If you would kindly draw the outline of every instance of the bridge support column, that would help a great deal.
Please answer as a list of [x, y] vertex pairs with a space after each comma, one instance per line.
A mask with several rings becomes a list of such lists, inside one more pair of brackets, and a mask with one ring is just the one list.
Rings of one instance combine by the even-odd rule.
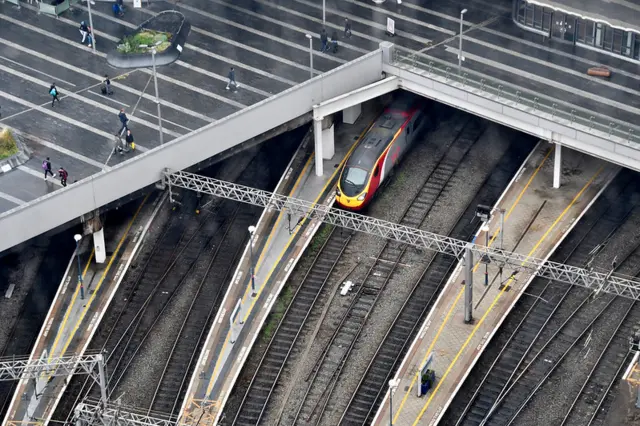
[[555, 145], [554, 164], [553, 184], [553, 188], [560, 188], [561, 183], [562, 161], [561, 157], [562, 155], [561, 148], [562, 148], [560, 144], [556, 143]]
[[93, 234], [94, 250], [94, 256], [96, 263], [104, 263], [106, 260], [106, 247], [104, 237], [104, 229], [100, 217], [99, 210], [93, 211], [93, 217], [92, 217], [84, 222], [84, 235]]
[[335, 151], [334, 144], [334, 129], [333, 116], [323, 117], [323, 120], [314, 120], [314, 136], [316, 165], [315, 163], [316, 176], [323, 176], [323, 159], [331, 159], [334, 155]]
[[343, 122], [347, 124], [354, 124], [358, 117], [360, 116], [361, 112], [361, 104], [358, 104], [351, 107], [347, 108], [343, 110]]

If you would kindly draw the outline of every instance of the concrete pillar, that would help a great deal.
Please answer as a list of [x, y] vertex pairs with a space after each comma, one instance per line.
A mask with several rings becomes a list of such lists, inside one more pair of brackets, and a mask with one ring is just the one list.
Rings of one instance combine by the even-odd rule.
[[392, 62], [393, 56], [393, 43], [392, 43], [388, 41], [382, 41], [384, 42], [380, 42], [379, 46], [382, 50], [382, 54], [383, 64], [389, 64]]
[[84, 235], [93, 234], [93, 239], [95, 252], [94, 256], [96, 263], [104, 263], [106, 260], [106, 248], [105, 244], [103, 227], [98, 209], [91, 213], [93, 214], [91, 218], [85, 219], [84, 224]]
[[464, 268], [465, 266], [465, 281], [464, 304], [464, 322], [468, 324], [473, 322], [473, 253], [471, 250], [471, 245], [468, 245], [465, 249]]
[[343, 122], [347, 124], [354, 124], [361, 113], [361, 104], [358, 104], [351, 107], [347, 108], [343, 110]]
[[315, 171], [317, 176], [323, 176], [323, 159], [322, 161], [323, 148], [322, 133], [323, 135], [322, 126], [322, 120], [314, 120], [314, 128], [313, 130], [314, 134], [315, 156]]
[[335, 153], [334, 140], [334, 127], [333, 116], [326, 116], [322, 121], [322, 158], [328, 160], [332, 159]]
[[556, 143], [555, 147], [554, 164], [553, 184], [553, 188], [560, 188], [561, 183], [562, 163], [561, 154], [562, 156], [561, 149], [561, 144]]

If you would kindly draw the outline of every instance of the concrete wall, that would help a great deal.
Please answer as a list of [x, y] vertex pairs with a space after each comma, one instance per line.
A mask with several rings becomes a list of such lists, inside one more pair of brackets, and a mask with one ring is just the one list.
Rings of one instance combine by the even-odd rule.
[[520, 105], [477, 90], [460, 85], [451, 81], [447, 82], [444, 78], [416, 69], [406, 69], [385, 62], [383, 69], [387, 74], [399, 77], [402, 88], [487, 119], [532, 135], [544, 140], [555, 142], [571, 148], [640, 172], [640, 146], [610, 135], [606, 133], [553, 117], [549, 114]]
[[162, 147], [149, 151], [119, 165], [106, 172], [102, 172], [0, 215], [0, 252], [40, 234], [46, 232], [133, 192], [159, 181], [161, 172], [165, 167], [182, 170], [233, 147], [311, 111], [314, 105], [331, 98], [338, 96], [379, 80], [382, 73], [382, 50], [377, 50], [340, 67], [247, 108], [196, 131], [168, 143]]

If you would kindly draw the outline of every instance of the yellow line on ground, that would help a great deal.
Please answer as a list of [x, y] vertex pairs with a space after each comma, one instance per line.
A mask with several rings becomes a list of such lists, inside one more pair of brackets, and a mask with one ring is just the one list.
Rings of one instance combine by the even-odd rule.
[[[340, 163], [336, 168], [321, 190], [319, 194], [313, 202], [316, 205], [341, 168], [344, 163], [349, 157], [351, 153], [371, 126], [371, 123], [359, 136]], [[231, 331], [231, 327], [226, 334], [225, 341], [216, 362], [213, 373], [209, 381], [205, 395], [207, 399], [212, 390], [217, 373], [221, 363], [223, 354], [230, 339]], [[269, 271], [264, 281], [266, 283], [270, 278], [277, 265], [290, 246], [293, 240], [306, 220], [306, 215], [298, 225]], [[263, 286], [261, 286], [251, 304], [242, 322], [246, 322], [251, 312], [262, 291]], [[243, 300], [245, 299], [248, 293], [249, 289], [247, 288], [244, 293]], [[274, 226], [272, 234], [277, 228]], [[289, 192], [292, 196], [294, 191]], [[281, 212], [279, 217], [283, 217]], [[307, 165], [311, 163], [309, 161]]]
[[[51, 362], [51, 360], [54, 355], [55, 350], [59, 342], [59, 340], [65, 328], [66, 323], [71, 312], [75, 304], [77, 297], [79, 293], [80, 286], [76, 284], [76, 287], [72, 297], [71, 302], [66, 311], [61, 325], [58, 329], [57, 333], [52, 346], [49, 353], [48, 362]], [[94, 256], [95, 248], [90, 252], [91, 253], [84, 269], [82, 273], [83, 280]]]
[[63, 356], [71, 342], [90, 307], [107, 275], [123, 244], [133, 224], [150, 195], [147, 195], [140, 204], [133, 217], [127, 226], [123, 235], [119, 242], [98, 283], [95, 288], [95, 289], [88, 302], [84, 308], [78, 320], [74, 326], [70, 336], [68, 338], [61, 352], [60, 356]]
[[[442, 384], [471, 340], [488, 315], [495, 306], [501, 297], [508, 288], [513, 280], [513, 275], [503, 287], [503, 288], [494, 299], [489, 307], [478, 322], [460, 349], [436, 386], [421, 410], [412, 426], [416, 426], [426, 411], [432, 400]], [[562, 219], [569, 210], [593, 182], [602, 171], [602, 166], [583, 187], [553, 223], [530, 251], [527, 257], [532, 256], [542, 242], [546, 239], [549, 234]]]
[[[521, 200], [524, 194], [531, 184], [543, 166], [553, 150], [553, 148], [548, 150], [546, 154], [514, 201], [505, 215], [505, 221], [509, 218], [512, 213]], [[429, 355], [432, 351], [446, 325], [450, 319], [454, 309], [457, 305], [461, 296], [464, 294], [464, 287], [458, 293], [444, 320], [424, 356], [420, 365], [423, 365]], [[417, 372], [413, 379], [394, 416], [394, 422], [396, 422], [410, 394], [411, 390], [420, 376], [420, 372]], [[495, 240], [498, 234], [497, 230], [488, 245], [491, 246]], [[474, 272], [476, 271], [480, 263], [478, 262], [474, 268]]]

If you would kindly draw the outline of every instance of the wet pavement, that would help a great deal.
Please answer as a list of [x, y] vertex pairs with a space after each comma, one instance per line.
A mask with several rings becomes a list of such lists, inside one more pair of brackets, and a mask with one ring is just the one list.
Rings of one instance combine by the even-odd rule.
[[[553, 39], [546, 39], [518, 28], [511, 19], [511, 0], [434, 1], [406, 0], [400, 5], [390, 0], [378, 5], [368, 0], [326, 0], [325, 25], [329, 34], [336, 30], [341, 44], [337, 54], [320, 53], [319, 33], [324, 21], [321, 0], [189, 0], [177, 3], [164, 1], [145, 2], [142, 9], [129, 8], [123, 19], [112, 16], [110, 2], [99, 2], [91, 8], [97, 41], [97, 55], [79, 41], [78, 22], [89, 19], [85, 5], [77, 5], [57, 19], [37, 14], [35, 6], [26, 4], [20, 9], [8, 3], [0, 4], [0, 123], [37, 137], [29, 143], [34, 153], [32, 160], [19, 169], [0, 175], [0, 213], [60, 188], [37, 177], [43, 157], [49, 156], [55, 169], [62, 165], [70, 172], [69, 183], [121, 162], [123, 157], [112, 155], [113, 134], [120, 128], [116, 113], [123, 106], [132, 120], [130, 125], [139, 149], [130, 156], [159, 145], [154, 88], [150, 69], [122, 70], [107, 66], [106, 54], [126, 32], [163, 10], [176, 9], [183, 13], [193, 26], [181, 58], [175, 64], [158, 68], [158, 83], [162, 107], [164, 141], [169, 141], [307, 80], [309, 73], [309, 44], [305, 34], [313, 34], [315, 72], [327, 71], [377, 48], [380, 42], [389, 40], [401, 46], [422, 51], [457, 65], [459, 11], [465, 7], [464, 66], [557, 98], [561, 102], [581, 106], [621, 122], [635, 123], [640, 113], [637, 64]], [[614, 71], [607, 82], [586, 75], [587, 68], [604, 64]], [[101, 96], [98, 85], [106, 72], [112, 78], [114, 96]], [[63, 101], [51, 108], [47, 84], [56, 81]], [[241, 86], [238, 92], [225, 90], [229, 66], [235, 66], [236, 79]], [[391, 38], [385, 34], [387, 16], [395, 20], [396, 36]], [[352, 22], [352, 38], [343, 38], [344, 17]]]

